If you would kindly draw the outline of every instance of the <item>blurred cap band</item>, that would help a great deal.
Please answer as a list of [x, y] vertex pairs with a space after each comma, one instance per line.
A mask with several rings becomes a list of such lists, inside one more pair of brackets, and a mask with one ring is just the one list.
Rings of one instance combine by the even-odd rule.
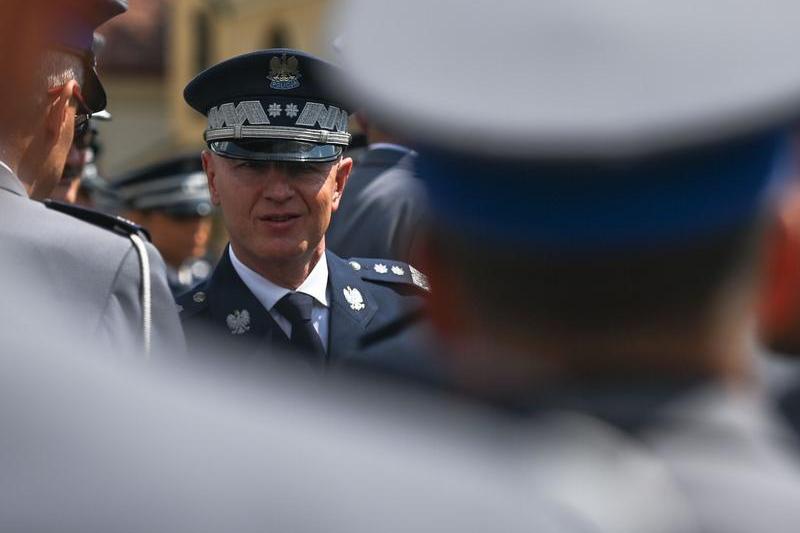
[[121, 208], [142, 211], [156, 210], [175, 216], [208, 216], [213, 209], [207, 183], [207, 178], [202, 168], [200, 157], [196, 153], [179, 157], [134, 171], [114, 181], [113, 188]]
[[791, 0], [769, 0], [758, 5], [720, 0], [649, 3], [630, 0], [569, 0], [562, 2], [491, 2], [351, 0], [341, 12], [341, 25], [332, 30], [347, 37], [339, 41], [343, 66], [348, 73], [348, 89], [362, 99], [371, 114], [418, 144], [420, 175], [428, 181], [437, 218], [454, 226], [498, 238], [582, 250], [594, 246], [649, 246], [655, 243], [683, 242], [730, 228], [758, 212], [783, 174], [780, 157], [786, 145], [784, 131], [800, 114], [800, 72], [793, 54], [800, 44], [795, 22], [800, 19], [800, 4]]
[[800, 73], [793, 53], [800, 45], [796, 22], [800, 17], [800, 4], [792, 0], [768, 0], [758, 4], [710, 0], [698, 3], [687, 0], [654, 3], [631, 0], [570, 0], [555, 2], [508, 0], [503, 2], [443, 0], [431, 3], [424, 0], [351, 0], [341, 14], [345, 39], [340, 42], [344, 53], [343, 69], [372, 107], [407, 129], [441, 143], [507, 156], [629, 156], [740, 135], [797, 115], [800, 98]]
[[348, 130], [348, 113], [335, 88], [341, 76], [332, 64], [301, 51], [289, 49], [269, 49], [242, 55], [224, 61], [199, 74], [185, 87], [184, 96], [188, 104], [209, 119], [204, 138], [210, 149], [217, 154], [230, 158], [269, 161], [331, 161], [340, 156], [351, 139]]

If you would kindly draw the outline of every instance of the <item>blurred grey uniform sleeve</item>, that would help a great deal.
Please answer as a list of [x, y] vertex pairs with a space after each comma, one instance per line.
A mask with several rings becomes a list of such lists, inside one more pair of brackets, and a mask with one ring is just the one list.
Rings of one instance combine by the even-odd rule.
[[[99, 325], [98, 338], [116, 347], [131, 347], [135, 350], [143, 350], [143, 317], [140, 258], [134, 246], [131, 246], [121, 260]], [[165, 264], [159, 253], [151, 244], [146, 243], [150, 263], [152, 335], [152, 352], [157, 355], [181, 354], [185, 352], [185, 341], [176, 306], [167, 282]]]

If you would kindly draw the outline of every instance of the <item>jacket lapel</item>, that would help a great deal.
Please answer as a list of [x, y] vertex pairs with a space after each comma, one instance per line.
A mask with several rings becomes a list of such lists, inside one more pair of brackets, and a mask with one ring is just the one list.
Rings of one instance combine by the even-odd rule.
[[274, 321], [267, 311], [247, 287], [238, 275], [233, 267], [226, 248], [207, 286], [207, 296], [209, 303], [210, 319], [216, 327], [229, 332], [230, 336], [252, 343], [263, 341], [271, 343], [288, 345], [288, 340], [283, 332]]
[[326, 252], [328, 262], [330, 289], [330, 303], [328, 357], [329, 361], [335, 361], [358, 349], [360, 339], [368, 330], [369, 325], [379, 308], [377, 300], [372, 295], [363, 281], [346, 262], [331, 252]]

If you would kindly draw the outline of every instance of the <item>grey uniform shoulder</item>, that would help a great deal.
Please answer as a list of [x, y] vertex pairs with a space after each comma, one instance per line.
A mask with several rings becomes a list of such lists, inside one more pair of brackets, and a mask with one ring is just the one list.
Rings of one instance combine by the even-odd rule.
[[207, 279], [179, 295], [175, 299], [181, 320], [183, 320], [197, 315], [208, 309]]
[[42, 202], [47, 208], [70, 216], [93, 225], [107, 230], [122, 236], [139, 235], [144, 237], [150, 242], [150, 233], [143, 227], [131, 221], [119, 216], [109, 215], [101, 212], [71, 204], [50, 200]]
[[411, 265], [402, 261], [370, 258], [350, 258], [347, 261], [351, 268], [364, 280], [382, 283], [393, 284], [403, 284], [413, 286], [426, 292], [430, 292], [430, 287], [427, 276]]

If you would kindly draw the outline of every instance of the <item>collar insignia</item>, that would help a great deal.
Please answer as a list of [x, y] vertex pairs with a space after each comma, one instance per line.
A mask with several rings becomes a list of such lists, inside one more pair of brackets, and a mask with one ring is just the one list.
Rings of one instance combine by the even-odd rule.
[[391, 267], [391, 272], [398, 276], [403, 276], [405, 273], [404, 269], [396, 265]]
[[302, 76], [299, 72], [299, 64], [298, 59], [294, 56], [287, 57], [284, 53], [280, 58], [276, 56], [271, 59], [270, 64], [270, 71], [267, 77], [270, 81], [270, 88], [278, 90], [288, 90], [296, 88], [300, 86], [299, 80]]
[[362, 311], [365, 307], [363, 297], [358, 289], [348, 286], [343, 289], [343, 293], [346, 300], [349, 304], [352, 310], [357, 311]]
[[233, 335], [241, 335], [250, 330], [250, 313], [246, 310], [236, 310], [227, 316], [226, 321], [228, 327]]
[[378, 263], [373, 266], [374, 271], [381, 274], [385, 274], [389, 271], [386, 265], [381, 263]]

